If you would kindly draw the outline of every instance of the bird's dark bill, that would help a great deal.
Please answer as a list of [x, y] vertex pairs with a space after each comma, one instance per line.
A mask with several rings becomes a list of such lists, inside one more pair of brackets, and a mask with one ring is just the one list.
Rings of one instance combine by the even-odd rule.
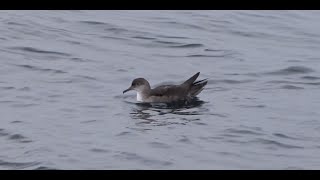
[[123, 91], [123, 94], [133, 89], [131, 88], [133, 87], [129, 87], [129, 88]]

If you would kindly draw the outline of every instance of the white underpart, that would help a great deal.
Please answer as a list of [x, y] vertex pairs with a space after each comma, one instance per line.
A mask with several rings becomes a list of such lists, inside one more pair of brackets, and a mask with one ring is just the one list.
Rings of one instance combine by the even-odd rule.
[[138, 101], [142, 102], [143, 100], [142, 101], [142, 96], [141, 92], [137, 92], [137, 101]]

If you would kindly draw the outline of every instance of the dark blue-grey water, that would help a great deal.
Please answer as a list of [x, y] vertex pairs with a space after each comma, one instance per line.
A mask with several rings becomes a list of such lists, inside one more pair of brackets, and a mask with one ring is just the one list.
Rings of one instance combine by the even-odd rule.
[[[320, 169], [320, 11], [0, 11], [0, 169]], [[124, 95], [122, 91], [130, 86], [132, 79], [144, 76], [152, 86], [163, 83], [176, 83], [184, 81], [199, 71], [201, 72], [199, 79], [209, 78], [209, 83], [193, 104], [189, 106], [169, 108], [137, 104], [134, 91]]]

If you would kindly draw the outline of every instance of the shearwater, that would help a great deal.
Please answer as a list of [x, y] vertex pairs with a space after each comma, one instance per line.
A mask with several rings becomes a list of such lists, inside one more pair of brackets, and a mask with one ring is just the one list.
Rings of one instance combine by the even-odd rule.
[[141, 102], [154, 103], [169, 103], [183, 100], [187, 100], [187, 101], [197, 96], [204, 88], [207, 83], [207, 79], [200, 80], [195, 82], [195, 81], [198, 77], [200, 73], [201, 72], [198, 72], [190, 78], [181, 84], [179, 85], [162, 85], [152, 89], [149, 83], [146, 79], [142, 78], [137, 78], [133, 80], [131, 86], [127, 89], [122, 92], [125, 93], [131, 90], [135, 90], [137, 93], [137, 101]]

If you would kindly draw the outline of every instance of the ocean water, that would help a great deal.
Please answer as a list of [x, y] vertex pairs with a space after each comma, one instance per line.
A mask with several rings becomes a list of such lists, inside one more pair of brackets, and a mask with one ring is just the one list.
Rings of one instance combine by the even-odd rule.
[[[0, 11], [0, 169], [320, 169], [320, 11], [223, 11]], [[180, 83], [196, 73], [201, 72], [199, 79], [209, 78], [208, 85], [191, 105], [178, 107], [162, 107], [137, 103], [135, 92], [121, 93], [129, 86], [134, 78], [145, 77], [153, 87], [162, 83]]]

